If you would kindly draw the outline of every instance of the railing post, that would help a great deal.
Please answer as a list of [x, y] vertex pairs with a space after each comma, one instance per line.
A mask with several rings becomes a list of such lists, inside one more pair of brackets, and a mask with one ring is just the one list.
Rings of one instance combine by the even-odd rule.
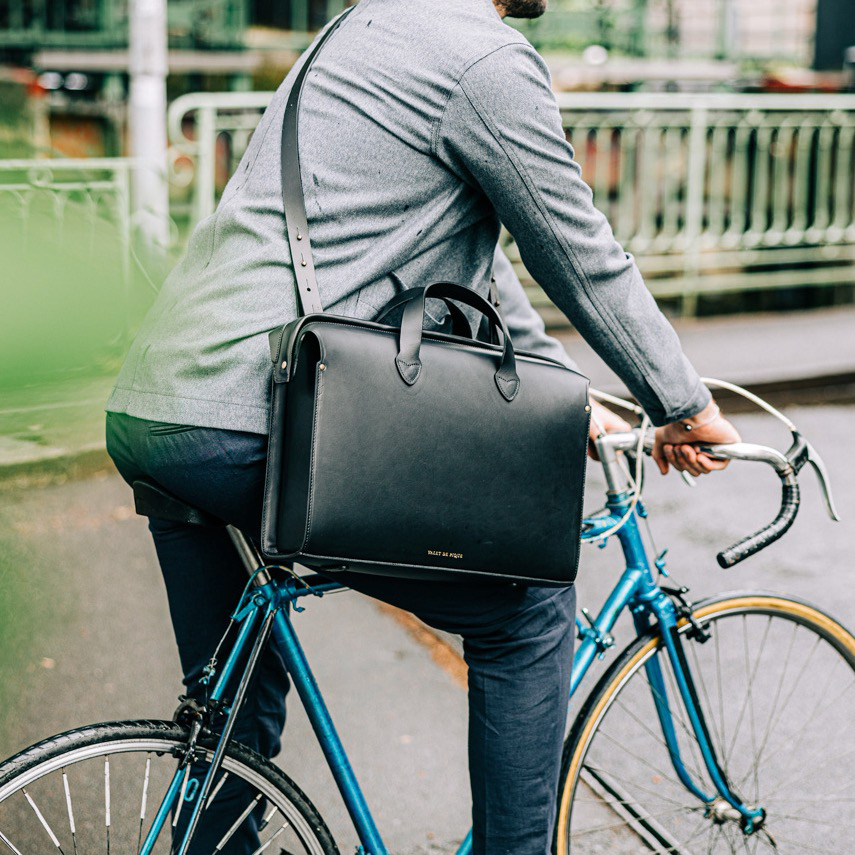
[[685, 230], [686, 242], [684, 261], [684, 274], [686, 283], [683, 290], [681, 311], [685, 315], [694, 315], [697, 308], [697, 291], [699, 279], [701, 247], [700, 243], [703, 226], [704, 196], [704, 189], [706, 165], [706, 143], [708, 114], [706, 104], [698, 103], [691, 107], [690, 131], [688, 156], [686, 218]]
[[129, 111], [131, 144], [131, 153], [140, 163], [133, 176], [133, 202], [146, 248], [154, 257], [165, 255], [169, 237], [169, 207], [167, 177], [166, 87], [167, 61], [166, 0], [135, 0], [130, 5], [129, 55], [130, 73]]
[[216, 108], [212, 106], [201, 106], [197, 111], [197, 124], [196, 128], [197, 150], [196, 176], [193, 215], [194, 225], [214, 212], [215, 190], [216, 144]]
[[121, 247], [122, 277], [124, 306], [123, 311], [123, 326], [120, 343], [124, 353], [129, 342], [132, 322], [131, 303], [131, 293], [132, 279], [130, 259], [132, 239], [130, 221], [131, 208], [130, 195], [130, 167], [125, 163], [118, 168], [114, 175], [117, 195], [116, 208]]
[[309, 0], [291, 0], [291, 30], [301, 32], [307, 32], [309, 28]]

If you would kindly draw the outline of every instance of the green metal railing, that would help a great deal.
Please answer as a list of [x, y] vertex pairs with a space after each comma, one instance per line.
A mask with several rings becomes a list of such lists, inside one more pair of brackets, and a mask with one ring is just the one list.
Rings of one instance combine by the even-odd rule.
[[[650, 289], [657, 297], [680, 298], [685, 313], [694, 313], [699, 295], [769, 288], [855, 283], [855, 95], [713, 95], [570, 93], [558, 96], [566, 131], [598, 207], [607, 215], [620, 242], [636, 257]], [[175, 158], [188, 158], [194, 165], [192, 216], [194, 222], [213, 212], [219, 190], [237, 164], [251, 133], [272, 93], [198, 93], [179, 97], [169, 109], [169, 129]], [[519, 267], [543, 313], [558, 321], [545, 298]], [[508, 252], [518, 261], [514, 246]]]
[[[55, 314], [61, 302], [97, 301], [101, 314], [108, 305], [110, 333], [117, 342], [125, 342], [129, 329], [133, 216], [130, 195], [131, 170], [142, 167], [138, 162], [127, 158], [93, 158], [89, 159], [25, 160], [0, 160], [0, 241], [6, 249], [14, 248], [11, 255], [5, 256], [4, 271], [9, 287], [3, 298], [14, 306], [18, 297], [26, 301], [35, 292], [44, 291], [43, 318]], [[61, 360], [63, 355], [56, 352], [50, 359]], [[34, 341], [40, 340], [35, 327], [32, 331]]]
[[[97, 49], [114, 49], [128, 46], [128, 3], [114, 0], [7, 0], [0, 4], [0, 48], [27, 49], [50, 48]], [[170, 41], [174, 46], [232, 48], [241, 47], [247, 20], [247, 3], [243, 0], [169, 0], [167, 7]]]

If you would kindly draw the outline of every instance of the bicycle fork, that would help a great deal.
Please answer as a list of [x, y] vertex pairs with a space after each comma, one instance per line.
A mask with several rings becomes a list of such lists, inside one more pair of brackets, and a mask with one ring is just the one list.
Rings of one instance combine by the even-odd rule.
[[[682, 784], [702, 802], [707, 805], [708, 815], [712, 815], [714, 820], [723, 822], [732, 816], [748, 836], [762, 829], [766, 814], [762, 807], [748, 807], [738, 794], [733, 791], [721, 764], [707, 724], [684, 648], [684, 640], [679, 632], [674, 604], [663, 594], [660, 601], [651, 605], [659, 623], [659, 630], [671, 666], [680, 700], [688, 718], [692, 733], [698, 744], [705, 768], [716, 794], [710, 795], [692, 778], [683, 761], [678, 741], [664, 676], [659, 657], [651, 656], [644, 666], [662, 731], [674, 770]], [[715, 807], [723, 800], [733, 810], [729, 811]]]

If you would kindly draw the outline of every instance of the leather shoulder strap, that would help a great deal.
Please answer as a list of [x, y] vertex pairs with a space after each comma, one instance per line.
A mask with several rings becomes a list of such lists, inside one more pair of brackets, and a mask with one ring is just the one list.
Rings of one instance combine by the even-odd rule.
[[281, 181], [287, 232], [297, 286], [298, 305], [302, 315], [323, 312], [318, 289], [308, 231], [307, 217], [300, 168], [298, 130], [298, 112], [303, 83], [312, 64], [322, 47], [351, 11], [352, 7], [341, 14], [311, 49], [293, 83], [285, 108], [281, 144]]

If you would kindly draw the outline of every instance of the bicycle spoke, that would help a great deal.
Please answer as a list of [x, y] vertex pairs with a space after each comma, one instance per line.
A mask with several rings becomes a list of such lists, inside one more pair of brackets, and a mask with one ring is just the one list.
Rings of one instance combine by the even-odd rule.
[[[700, 681], [703, 697], [706, 705], [704, 711], [706, 720], [711, 724], [711, 730], [710, 737], [716, 756], [721, 756], [721, 749], [723, 745], [722, 737], [717, 726], [718, 724], [713, 714], [713, 708], [706, 685], [706, 680], [697, 655], [697, 643], [684, 644], [684, 647], [688, 647], [694, 663], [694, 669], [693, 673], [696, 679], [696, 683]], [[705, 714], [708, 710], [709, 714]]]
[[251, 855], [260, 855], [289, 827], [289, 823], [287, 822], [281, 826], [268, 841], [254, 851]]
[[[582, 837], [587, 835], [615, 830], [627, 826], [624, 820], [618, 820], [617, 821], [581, 829], [574, 832], [574, 837]], [[637, 821], [642, 822], [655, 820], [681, 813], [689, 812], [693, 809], [684, 806], [679, 808], [674, 808], [654, 813], [638, 814]], [[617, 805], [623, 805], [637, 810], [637, 805], [614, 798], [613, 803]], [[609, 800], [604, 803], [609, 806]]]
[[202, 810], [207, 810], [218, 794], [229, 776], [229, 772], [224, 772], [219, 780], [212, 790]]
[[65, 795], [68, 820], [72, 841], [74, 855], [77, 855], [78, 850], [77, 846], [76, 833], [73, 810], [68, 777], [64, 768], [61, 771], [63, 783], [63, 787]]
[[[843, 754], [833, 754], [829, 756], [819, 764], [814, 763], [809, 767], [801, 767], [796, 774], [776, 785], [769, 793], [764, 795], [772, 796], [778, 793], [784, 788], [801, 779], [806, 775], [816, 771], [831, 761], [837, 762], [850, 756], [855, 752], [855, 748], [853, 748]], [[786, 768], [783, 774], [788, 773], [795, 766], [799, 764], [797, 759], [790, 762]]]
[[62, 848], [58, 839], [37, 805], [25, 788], [22, 788], [21, 792], [40, 823], [50, 838], [54, 846], [64, 855]]
[[[806, 843], [801, 840], [795, 841], [785, 836], [781, 836], [777, 830], [772, 833], [776, 841], [779, 845], [778, 852], [798, 852], [805, 851], [818, 853], [818, 855], [835, 855], [835, 853], [831, 852], [826, 848], [820, 848]], [[840, 855], [851, 855], [848, 849], [846, 852], [841, 852]], [[779, 844], [785, 844], [787, 848], [782, 848]]]
[[[821, 706], [824, 712], [829, 712], [833, 710], [840, 699], [855, 686], [855, 680], [852, 680], [845, 688], [830, 700], [827, 696], [828, 680], [823, 691], [818, 693], [815, 705], [810, 718], [804, 721], [796, 739], [787, 749], [793, 759], [782, 772], [783, 777], [787, 775], [798, 762], [797, 750], [801, 745], [808, 730], [807, 725], [815, 720]], [[793, 780], [798, 780], [807, 770], [801, 770], [795, 779], [791, 778], [776, 786], [769, 794], [774, 794]], [[830, 757], [825, 762], [832, 759], [839, 759], [836, 757]]]
[[106, 849], [107, 847], [107, 855], [110, 855], [110, 837], [111, 815], [110, 780], [110, 776], [109, 757], [105, 757], [104, 781], [105, 803]]
[[722, 678], [721, 665], [721, 659], [719, 641], [720, 634], [717, 626], [714, 634], [715, 648], [715, 657], [716, 665], [720, 716], [722, 736], [721, 750], [723, 751], [727, 745], [726, 724], [726, 718], [724, 712], [724, 695], [723, 690], [724, 682]]
[[139, 829], [138, 840], [136, 850], [139, 853], [142, 843], [142, 835], [147, 807], [148, 792], [150, 780], [151, 766], [151, 753], [149, 752], [146, 758], [146, 764], [141, 802]]
[[855, 830], [855, 824], [844, 823], [818, 820], [812, 817], [801, 817], [794, 815], [775, 813], [775, 820], [777, 821], [782, 819], [814, 825], [832, 826], [834, 827]]
[[783, 714], [795, 694], [799, 686], [800, 681], [810, 662], [822, 639], [818, 635], [813, 646], [810, 650], [796, 677], [793, 681], [792, 687], [783, 704], [779, 710], [776, 718], [772, 725], [775, 729]]
[[[764, 803], [772, 803], [781, 801], [807, 803], [833, 803], [851, 802], [855, 803], [855, 797], [841, 798], [804, 798], [788, 796], [771, 797], [764, 795]], [[855, 786], [855, 778], [832, 792], [831, 795], [838, 793]]]
[[721, 832], [720, 826], [714, 824], [710, 824], [710, 832], [708, 842], [707, 855], [713, 855], [714, 850], [713, 847]]
[[215, 848], [214, 852], [217, 853], [221, 851], [246, 819], [259, 803], [262, 797], [259, 792], [249, 804], [244, 811], [238, 818]]
[[22, 853], [16, 848], [5, 834], [0, 830], [0, 840], [3, 844], [9, 848], [14, 855], [22, 855]]
[[188, 771], [184, 776], [178, 797], [177, 804], [172, 823], [172, 828], [176, 827], [179, 820], [185, 799], [187, 787], [188, 787], [190, 779], [190, 771], [188, 767]]
[[[759, 665], [759, 659], [752, 672], [747, 675], [747, 681], [746, 692], [734, 729], [732, 741], [723, 761], [723, 768], [727, 769], [730, 768], [730, 760], [737, 743], [740, 730], [747, 706], [751, 698], [751, 686], [756, 675]], [[744, 644], [747, 644], [747, 638], [745, 635], [745, 615], [742, 615], [743, 619], [743, 630]]]
[[[785, 681], [786, 674], [788, 673], [792, 654], [792, 650], [798, 630], [798, 624], [793, 623], [793, 631], [790, 637], [788, 649], [783, 659], [784, 667], [777, 685], [766, 725], [763, 730], [763, 738], [755, 763], [759, 766], [772, 732], [772, 719], [775, 713], [777, 706]], [[773, 621], [771, 615], [767, 615], [768, 625]], [[740, 783], [740, 787], [744, 785], [744, 779]]]
[[266, 828], [270, 821], [277, 812], [277, 808], [273, 807], [263, 819], [258, 828], [258, 832], [262, 831]]
[[708, 823], [707, 817], [702, 815], [699, 822], [690, 830], [689, 836], [680, 842], [679, 845], [682, 848], [686, 847], [694, 838], [703, 833]]
[[620, 699], [616, 702], [616, 706], [621, 709], [631, 718], [655, 741], [660, 745], [667, 750], [668, 746], [663, 737], [657, 733], [649, 726]]
[[731, 826], [725, 825], [723, 828], [723, 835], [726, 842], [729, 847], [732, 854], [736, 855], [736, 845], [734, 841], [731, 836], [733, 830]]
[[[674, 805], [683, 806], [683, 804], [675, 799], [648, 788], [636, 782], [632, 783], [633, 788], [649, 794], [663, 801], [666, 801]], [[608, 777], [608, 772], [590, 764], [586, 763], [583, 769], [597, 774], [602, 777]], [[601, 803], [602, 799], [598, 797], [589, 801], [593, 802]]]
[[[753, 694], [754, 674], [748, 683], [748, 696], [750, 707], [750, 717], [749, 715], [752, 752], [754, 759], [753, 784], [754, 784], [753, 799], [756, 803], [759, 795], [759, 775], [757, 765], [757, 756], [758, 750], [757, 745], [755, 711], [753, 700]], [[749, 667], [749, 651], [747, 635], [747, 616], [743, 614], [743, 643], [746, 667], [746, 671]], [[768, 636], [771, 620], [767, 620], [766, 626], [761, 644], [756, 658], [755, 669], [759, 666]]]
[[606, 732], [599, 733], [617, 747], [646, 767], [658, 775], [664, 775], [666, 776], [672, 773], [666, 773], [664, 770], [652, 765], [648, 760], [637, 754], [631, 751], [621, 742]]

